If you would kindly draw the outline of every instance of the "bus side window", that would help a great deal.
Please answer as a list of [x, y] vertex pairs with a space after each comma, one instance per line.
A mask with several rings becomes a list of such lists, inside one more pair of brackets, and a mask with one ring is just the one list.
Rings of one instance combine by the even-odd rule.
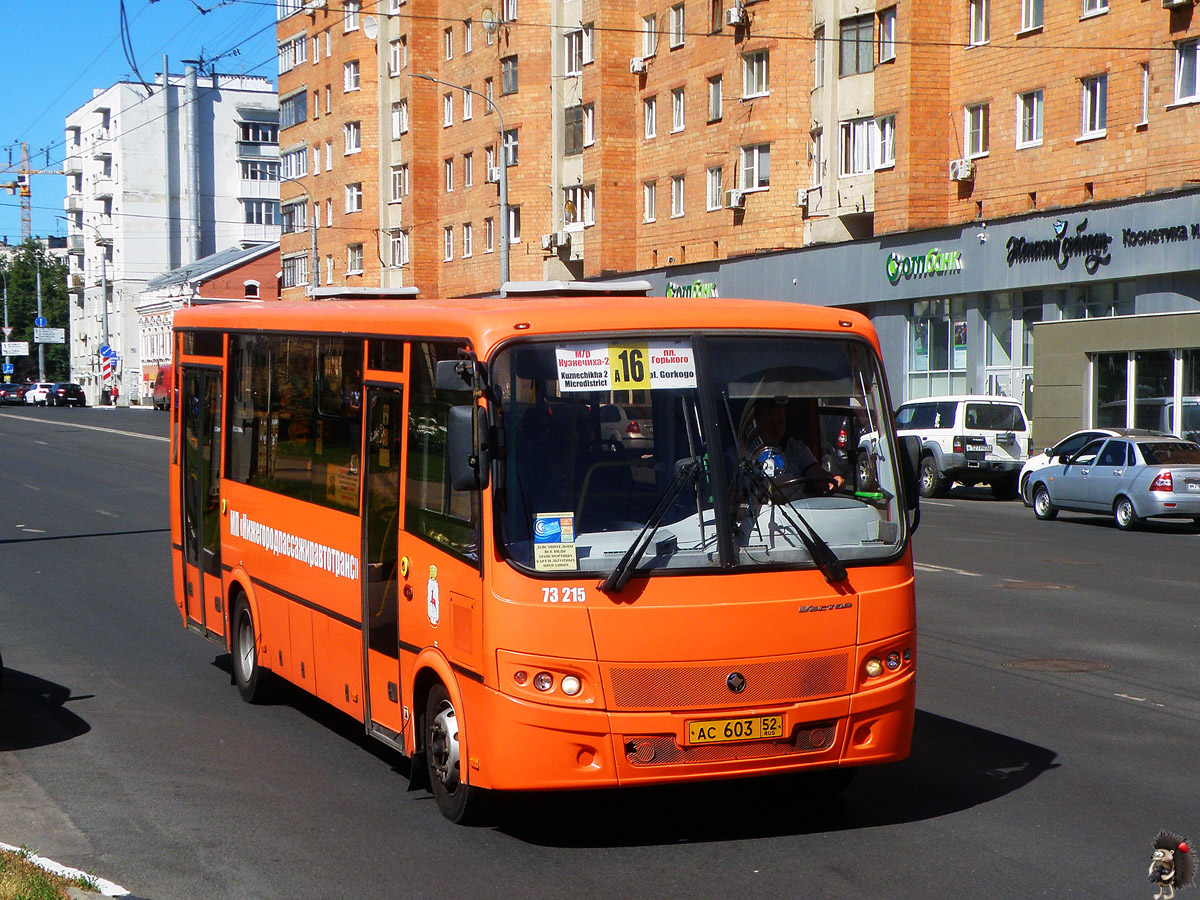
[[459, 347], [448, 343], [414, 343], [411, 356], [411, 391], [409, 400], [405, 530], [442, 547], [452, 554], [473, 562], [478, 560], [480, 494], [476, 491], [452, 491], [449, 481], [446, 448], [448, 410], [451, 406], [471, 403], [470, 391], [439, 391], [434, 388], [436, 364], [439, 360], [458, 359]]

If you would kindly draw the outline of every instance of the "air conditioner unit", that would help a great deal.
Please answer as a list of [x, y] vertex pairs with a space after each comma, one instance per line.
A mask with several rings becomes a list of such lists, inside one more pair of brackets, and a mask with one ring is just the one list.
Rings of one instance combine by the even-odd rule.
[[1191, 4], [1193, 0], [1162, 0], [1162, 8], [1167, 9], [1171, 9], [1180, 8]]
[[949, 178], [954, 181], [959, 182], [965, 182], [972, 181], [975, 176], [975, 165], [972, 160], [963, 158], [950, 161], [949, 166]]
[[541, 235], [541, 249], [544, 251], [552, 251], [556, 249], [558, 245], [557, 241], [558, 233], [550, 233]]
[[796, 198], [796, 206], [806, 212], [807, 212], [809, 203], [808, 194], [808, 190], [805, 188], [798, 188]]
[[486, 183], [499, 183], [501, 176], [501, 170], [499, 166], [488, 167], [486, 174]]
[[724, 200], [724, 207], [727, 209], [745, 209], [745, 192], [734, 189], [725, 191]]
[[641, 57], [633, 57], [630, 61], [630, 74], [644, 74], [647, 70], [647, 65], [645, 59]]
[[305, 0], [304, 5], [304, 10], [307, 12], [314, 12], [319, 9], [325, 9], [327, 5], [327, 0]]
[[739, 3], [725, 10], [725, 25], [730, 26], [738, 26], [746, 24], [748, 17], [744, 6]]

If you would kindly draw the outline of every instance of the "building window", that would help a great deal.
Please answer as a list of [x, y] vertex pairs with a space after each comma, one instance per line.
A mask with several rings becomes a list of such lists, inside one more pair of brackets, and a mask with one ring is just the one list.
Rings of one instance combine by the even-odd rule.
[[670, 44], [671, 48], [675, 48], [683, 46], [685, 41], [685, 25], [684, 4], [682, 3], [670, 7]]
[[360, 89], [360, 70], [359, 61], [356, 60], [344, 63], [344, 92], [356, 91]]
[[709, 0], [709, 33], [713, 34], [721, 32], [724, 26], [723, 16], [724, 17], [722, 0]]
[[684, 216], [684, 199], [685, 177], [681, 175], [672, 176], [672, 217], [675, 218]]
[[824, 134], [822, 128], [816, 128], [810, 134], [811, 143], [810, 152], [811, 179], [810, 183], [812, 187], [819, 187], [823, 185], [824, 167]]
[[397, 138], [401, 135], [408, 132], [409, 128], [408, 102], [406, 98], [392, 104], [392, 110], [393, 138]]
[[564, 109], [564, 155], [575, 155], [581, 153], [584, 146], [584, 108], [580, 106], [574, 106]]
[[990, 107], [987, 103], [966, 107], [964, 114], [964, 155], [968, 157], [975, 157], [985, 155], [989, 152], [990, 124]]
[[399, 73], [402, 67], [401, 63], [402, 53], [402, 38], [389, 43], [389, 76], [396, 77]]
[[595, 185], [588, 185], [583, 190], [583, 220], [585, 226], [591, 226], [595, 224]]
[[287, 180], [294, 180], [307, 175], [307, 148], [301, 148], [283, 153], [281, 157], [281, 165], [282, 177]]
[[896, 7], [892, 6], [879, 12], [879, 62], [885, 62], [894, 60], [896, 55]]
[[307, 90], [302, 90], [289, 97], [281, 99], [279, 103], [279, 129], [285, 129], [307, 121]]
[[990, 35], [990, 0], [970, 0], [969, 11], [969, 44], [973, 46], [988, 43]]
[[333, 215], [332, 211], [333, 207], [333, 199], [331, 197], [326, 199], [326, 203], [325, 207], [326, 211], [326, 221], [328, 225], [332, 225], [333, 221]]
[[517, 129], [510, 129], [503, 132], [503, 150], [506, 166], [516, 166], [519, 161], [519, 138]]
[[468, 152], [463, 155], [463, 160], [464, 186], [469, 187], [473, 186], [473, 153]]
[[473, 118], [473, 93], [469, 84], [463, 89], [462, 106], [462, 119], [466, 121]]
[[1137, 126], [1144, 126], [1148, 125], [1150, 90], [1150, 82], [1149, 63], [1145, 62], [1140, 64], [1142, 86], [1141, 107], [1141, 118]]
[[770, 143], [765, 143], [741, 148], [741, 178], [740, 185], [742, 190], [755, 190], [768, 188], [770, 181]]
[[[283, 233], [294, 233], [303, 231], [308, 227], [307, 216], [308, 208], [306, 200], [280, 205], [279, 223]], [[272, 222], [256, 222], [252, 224], [275, 224]]]
[[568, 76], [581, 75], [583, 63], [583, 55], [584, 33], [582, 29], [576, 29], [565, 32], [564, 37], [564, 49], [565, 53], [564, 66], [564, 74]]
[[244, 216], [244, 224], [253, 225], [265, 225], [272, 226], [280, 224], [280, 208], [277, 200], [243, 200]]
[[517, 17], [517, 12], [518, 0], [501, 0], [501, 17], [502, 21], [507, 22], [515, 21]]
[[581, 185], [563, 188], [563, 222], [565, 230], [580, 230], [584, 225], [584, 189]]
[[502, 77], [501, 94], [505, 95], [518, 92], [518, 58], [515, 56], [509, 56], [501, 59], [501, 69]]
[[409, 263], [409, 235], [407, 231], [399, 229], [391, 231], [391, 267], [397, 268]]
[[656, 97], [649, 97], [644, 100], [644, 139], [650, 139], [656, 137]]
[[334, 268], [334, 258], [332, 254], [328, 254], [325, 259], [326, 265], [326, 276], [325, 280], [327, 284], [331, 284], [333, 280]]
[[583, 106], [583, 141], [584, 147], [589, 147], [593, 145], [595, 140], [594, 117], [594, 104], [589, 103]]
[[823, 87], [826, 61], [826, 47], [825, 28], [822, 24], [814, 29], [814, 80], [813, 89]]
[[643, 222], [648, 223], [656, 221], [656, 183], [652, 181], [643, 183], [643, 197], [644, 203]]
[[325, 171], [332, 171], [333, 158], [332, 141], [326, 141], [324, 146], [325, 148]]
[[453, 123], [453, 97], [452, 93], [447, 93], [443, 95], [443, 127], [450, 127]]
[[344, 33], [359, 29], [359, 14], [361, 6], [360, 0], [344, 0], [343, 5], [344, 27]]
[[[1197, 76], [1197, 50], [1199, 42], [1195, 39], [1177, 43], [1175, 57], [1175, 83], [1174, 98], [1175, 102], [1186, 102], [1200, 99], [1200, 92]], [[1145, 69], [1148, 74], [1148, 65]], [[1143, 121], [1147, 116], [1143, 115]]]
[[488, 216], [484, 221], [484, 234], [485, 240], [484, 253], [490, 253], [494, 251], [495, 236], [494, 219]]
[[706, 174], [706, 210], [711, 211], [722, 209], [723, 204], [723, 170], [721, 166], [707, 168]]
[[1043, 0], [1021, 0], [1021, 16], [1020, 29], [1024, 31], [1033, 30], [1043, 27], [1044, 19]]
[[389, 203], [400, 203], [404, 195], [403, 186], [404, 171], [402, 166], [391, 166], [391, 171], [390, 186], [391, 186]]
[[359, 243], [347, 245], [347, 274], [361, 274], [363, 271], [363, 245]]
[[463, 224], [462, 228], [463, 250], [462, 254], [463, 258], [470, 258], [473, 254], [473, 224], [468, 222]]
[[719, 74], [708, 78], [708, 121], [711, 122], [719, 121], [722, 117], [722, 86], [723, 78]]
[[454, 257], [454, 242], [453, 229], [450, 225], [443, 227], [443, 261], [451, 261]]
[[286, 288], [308, 284], [308, 257], [304, 255], [297, 256], [287, 257], [282, 260], [282, 286]]
[[521, 237], [521, 224], [520, 207], [510, 207], [509, 212], [509, 240], [510, 244], [520, 243]]
[[893, 166], [895, 165], [895, 115], [888, 115], [876, 118], [873, 123], [875, 134], [872, 143], [872, 168], [876, 170]]
[[492, 113], [492, 103], [494, 100], [494, 79], [488, 76], [484, 83], [484, 95], [489, 102], [485, 107], [485, 115]]
[[1108, 0], [1083, 0], [1083, 15], [1093, 15], [1107, 12], [1109, 5]]
[[839, 176], [850, 176], [863, 174], [871, 170], [872, 125], [874, 121], [870, 118], [861, 118], [842, 122], [840, 126], [841, 134], [841, 146], [839, 172]]
[[275, 161], [243, 160], [240, 164], [242, 179], [252, 181], [279, 181], [280, 173], [280, 163]]
[[452, 158], [444, 159], [444, 187], [446, 192], [452, 192], [454, 189], [454, 167]]
[[1043, 90], [1036, 90], [1020, 94], [1017, 99], [1018, 138], [1017, 143], [1018, 148], [1036, 146], [1042, 144], [1043, 108]]
[[916, 301], [910, 322], [908, 395], [909, 399], [966, 392], [966, 333], [965, 304], [962, 298]]
[[839, 77], [845, 77], [872, 71], [873, 29], [873, 15], [867, 14], [842, 20], [840, 26], [839, 51]]
[[466, 18], [463, 23], [463, 33], [464, 55], [473, 51], [473, 24], [471, 18]]
[[443, 33], [444, 37], [444, 60], [450, 60], [453, 58], [453, 32], [452, 28], [445, 28]]
[[655, 14], [651, 14], [643, 17], [642, 22], [642, 54], [643, 58], [655, 55], [657, 44], [657, 27]]
[[344, 124], [344, 154], [351, 154], [361, 152], [361, 127], [359, 122], [348, 122]]
[[680, 132], [684, 130], [685, 124], [685, 95], [684, 88], [680, 87], [672, 90], [672, 132]]
[[1082, 79], [1082, 137], [1098, 137], [1106, 134], [1107, 75], [1097, 75]]
[[583, 25], [582, 30], [583, 43], [582, 56], [582, 61], [585, 65], [594, 62], [594, 27], [593, 23], [588, 23]]
[[363, 199], [362, 184], [361, 183], [353, 183], [345, 185], [345, 211], [347, 214], [361, 212], [363, 208]]
[[763, 96], [769, 93], [768, 70], [769, 59], [767, 50], [763, 49], [755, 52], [743, 54], [743, 98]]
[[[265, 144], [273, 145], [278, 143], [278, 128], [274, 124], [242, 122], [239, 126], [239, 141], [244, 143]], [[78, 133], [79, 129], [74, 127], [73, 133]]]

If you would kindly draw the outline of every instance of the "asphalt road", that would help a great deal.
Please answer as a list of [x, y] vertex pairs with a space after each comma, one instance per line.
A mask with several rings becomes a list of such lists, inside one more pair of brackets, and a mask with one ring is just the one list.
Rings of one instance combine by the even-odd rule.
[[183, 629], [170, 595], [164, 414], [133, 410], [27, 409], [0, 407], [0, 645], [7, 670], [0, 710], [0, 841], [25, 845], [157, 900], [248, 898], [665, 898], [1028, 897], [1149, 898], [1150, 841], [1163, 826], [1200, 840], [1197, 562], [1200, 536], [1192, 525], [1152, 525], [1147, 532], [1121, 533], [1108, 520], [1067, 515], [1043, 524], [1018, 502], [999, 503], [983, 489], [925, 503], [915, 547], [919, 570], [918, 718], [912, 757], [902, 764], [864, 771], [842, 798], [824, 802], [795, 780], [520, 798], [494, 828], [460, 828], [444, 821], [425, 792], [408, 790], [406, 761], [361, 736], [355, 723], [296, 692], [274, 706], [252, 707], [239, 701], [220, 649]]

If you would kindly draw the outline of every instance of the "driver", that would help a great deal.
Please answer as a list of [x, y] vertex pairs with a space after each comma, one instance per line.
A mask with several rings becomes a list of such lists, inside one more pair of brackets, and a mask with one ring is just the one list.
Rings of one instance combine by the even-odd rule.
[[813, 479], [814, 493], [822, 493], [829, 489], [825, 484], [833, 484], [833, 490], [840, 490], [846, 480], [840, 475], [832, 474], [826, 471], [806, 444], [789, 434], [788, 401], [787, 397], [769, 397], [756, 400], [754, 406], [755, 435], [766, 445], [781, 450], [785, 461], [784, 471], [776, 476], [783, 482], [799, 479]]

